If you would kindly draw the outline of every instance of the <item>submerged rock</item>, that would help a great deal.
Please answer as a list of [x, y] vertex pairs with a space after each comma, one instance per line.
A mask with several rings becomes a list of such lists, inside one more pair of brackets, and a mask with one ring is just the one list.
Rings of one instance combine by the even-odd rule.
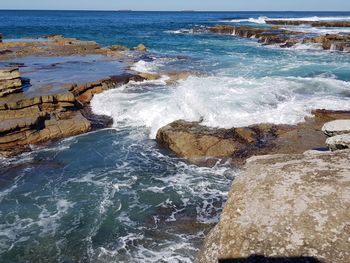
[[241, 175], [235, 179], [219, 223], [207, 237], [203, 247], [198, 255], [197, 262], [204, 263], [218, 262], [218, 260], [245, 258], [255, 255], [261, 255], [272, 258], [305, 257], [313, 257], [321, 262], [330, 263], [346, 263], [350, 257], [349, 229], [350, 189], [350, 169], [349, 165], [350, 157], [350, 152], [346, 150], [332, 153], [328, 152], [320, 154], [296, 155], [273, 155], [250, 158]]

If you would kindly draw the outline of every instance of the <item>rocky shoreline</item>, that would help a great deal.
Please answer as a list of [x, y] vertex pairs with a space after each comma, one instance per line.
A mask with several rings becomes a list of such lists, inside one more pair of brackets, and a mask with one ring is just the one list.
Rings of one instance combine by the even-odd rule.
[[315, 21], [295, 20], [267, 20], [266, 23], [272, 25], [289, 25], [296, 26], [305, 25], [309, 25], [313, 27], [350, 27], [350, 21]]
[[109, 89], [114, 88], [132, 81], [141, 81], [145, 79], [136, 72], [131, 74], [127, 72], [117, 76], [110, 76], [103, 79], [85, 83], [45, 84], [31, 87], [30, 79], [21, 78], [20, 69], [26, 65], [11, 62], [19, 58], [28, 57], [32, 58], [47, 57], [84, 56], [96, 54], [120, 60], [127, 64], [141, 56], [147, 49], [141, 45], [132, 50], [121, 46], [117, 49], [113, 46], [109, 48], [102, 48], [97, 43], [90, 41], [82, 41], [61, 36], [49, 36], [40, 40], [8, 42], [0, 42], [0, 61], [8, 62], [16, 67], [0, 68], [0, 156], [7, 157], [16, 155], [31, 150], [31, 145], [46, 143], [60, 139], [88, 132], [93, 129], [104, 128], [112, 124], [112, 120], [105, 117], [94, 115], [89, 108], [89, 104], [94, 95]]
[[[209, 234], [197, 258], [197, 262], [214, 262], [260, 255], [267, 257], [313, 257], [324, 262], [345, 263], [349, 256], [349, 216], [350, 202], [349, 183], [350, 111], [332, 111], [320, 109], [313, 111], [313, 116], [296, 125], [257, 124], [247, 127], [224, 129], [205, 127], [199, 122], [175, 121], [158, 130], [156, 139], [158, 144], [198, 165], [212, 166], [218, 162], [224, 162], [243, 169], [243, 173], [234, 181], [229, 197], [219, 223]], [[80, 83], [54, 83], [37, 86], [34, 93], [28, 79], [22, 77], [20, 67], [26, 66], [13, 62], [16, 58], [31, 57], [54, 57], [84, 55], [99, 55], [117, 60], [129, 66], [148, 51], [142, 44], [132, 49], [117, 45], [106, 48], [100, 47], [96, 42], [73, 39], [60, 36], [48, 36], [42, 41], [0, 42], [0, 61], [9, 61], [10, 66], [0, 69], [0, 156], [9, 157], [31, 150], [32, 145], [41, 144], [107, 127], [113, 123], [109, 117], [93, 115], [89, 104], [94, 95], [133, 81], [155, 80], [162, 78], [161, 74], [126, 71], [119, 75], [106, 76], [99, 80]], [[340, 35], [309, 36], [304, 33], [277, 28], [258, 28], [222, 25], [208, 28], [210, 33], [235, 35], [246, 38], [256, 38], [265, 45], [277, 44], [284, 48], [300, 43], [318, 43], [326, 50], [350, 51], [350, 36]], [[170, 72], [166, 81], [169, 85], [189, 76], [189, 72]]]
[[[235, 262], [240, 259], [249, 262], [263, 262], [268, 259], [283, 259], [300, 258], [301, 262], [314, 262], [345, 263], [349, 257], [350, 246], [348, 240], [349, 234], [350, 184], [349, 150], [350, 144], [350, 112], [338, 111], [316, 110], [312, 118], [307, 118], [304, 122], [294, 126], [283, 125], [261, 124], [243, 128], [221, 129], [209, 128], [194, 122], [176, 121], [160, 129], [157, 136], [158, 143], [194, 163], [201, 165], [214, 165], [220, 158], [242, 168], [242, 173], [234, 181], [218, 225], [208, 234], [196, 261], [201, 263], [222, 262]], [[257, 256], [261, 261], [255, 261]]]
[[[276, 26], [268, 28], [224, 25], [217, 25], [206, 29], [205, 31], [216, 34], [233, 35], [245, 38], [253, 38], [258, 39], [258, 42], [264, 45], [277, 45], [282, 48], [289, 48], [294, 46], [297, 44], [317, 44], [325, 50], [329, 50], [346, 52], [350, 52], [350, 35], [346, 34], [328, 34], [320, 35], [308, 34], [304, 32], [284, 29], [279, 26]], [[203, 31], [203, 28], [196, 31]]]

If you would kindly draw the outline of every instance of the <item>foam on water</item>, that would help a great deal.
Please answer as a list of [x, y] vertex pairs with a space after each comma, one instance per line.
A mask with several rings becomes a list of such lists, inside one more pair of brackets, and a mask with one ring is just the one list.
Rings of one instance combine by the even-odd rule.
[[252, 17], [250, 18], [237, 19], [223, 20], [226, 22], [238, 23], [243, 22], [247, 22], [261, 24], [266, 24], [266, 21], [270, 20], [271, 21], [281, 20], [282, 21], [308, 21], [312, 22], [323, 21], [345, 21], [350, 20], [350, 16], [346, 16], [340, 17], [341, 16], [327, 17], [321, 17], [317, 16], [307, 17], [301, 17], [281, 18], [274, 18], [263, 16], [261, 16], [257, 18]]
[[214, 127], [223, 127], [228, 128], [236, 126], [244, 126], [262, 122], [283, 123], [296, 123], [302, 121], [305, 116], [310, 115], [311, 110], [319, 108], [336, 109], [346, 109], [350, 107], [350, 83], [344, 81], [319, 77], [313, 78], [289, 77], [285, 78], [279, 77], [249, 78], [236, 77], [192, 77], [180, 83], [177, 87], [157, 87], [141, 93], [129, 86], [119, 90], [111, 90], [95, 96], [91, 104], [94, 112], [98, 114], [103, 114], [113, 117], [115, 128], [121, 128], [127, 126], [147, 126], [150, 130], [150, 138], [155, 138], [156, 133], [159, 128], [175, 120], [182, 119], [193, 121], [203, 120], [203, 124]]
[[296, 30], [302, 32], [320, 35], [331, 34], [349, 34], [350, 32], [350, 28], [329, 28], [321, 27], [303, 26], [287, 26], [282, 29], [291, 30]]
[[157, 70], [160, 65], [156, 63], [153, 61], [147, 61], [141, 60], [137, 62], [131, 67], [132, 70], [143, 73], [156, 73]]

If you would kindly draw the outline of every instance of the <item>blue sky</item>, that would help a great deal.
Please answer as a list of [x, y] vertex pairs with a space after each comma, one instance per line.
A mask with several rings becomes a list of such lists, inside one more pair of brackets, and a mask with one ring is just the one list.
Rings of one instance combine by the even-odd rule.
[[263, 10], [278, 11], [282, 10], [284, 11], [288, 10], [292, 11], [296, 10], [305, 11], [303, 10], [324, 11], [350, 11], [350, 0], [0, 0], [0, 9], [49, 9], [72, 10], [76, 9], [83, 10], [117, 10], [121, 9], [144, 10], [207, 10], [230, 11], [249, 11], [254, 10], [258, 11]]

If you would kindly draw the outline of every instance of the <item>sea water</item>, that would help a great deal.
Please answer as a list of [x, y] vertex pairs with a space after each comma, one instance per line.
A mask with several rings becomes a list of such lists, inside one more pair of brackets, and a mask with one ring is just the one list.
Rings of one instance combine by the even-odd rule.
[[[177, 119], [193, 121], [203, 120], [203, 124], [213, 127], [238, 127], [262, 122], [285, 123], [291, 124], [299, 122], [317, 108], [350, 110], [350, 57], [347, 53], [324, 51], [317, 45], [299, 45], [285, 50], [275, 46], [262, 46], [253, 39], [242, 39], [234, 36], [199, 33], [194, 29], [222, 23], [261, 26], [266, 26], [265, 19], [300, 19], [312, 21], [350, 19], [350, 13], [284, 12], [211, 12], [102, 12], [34, 11], [0, 11], [0, 31], [4, 37], [11, 40], [24, 37], [30, 39], [55, 34], [96, 41], [102, 45], [122, 44], [131, 47], [144, 43], [150, 51], [144, 58], [133, 65], [132, 69], [142, 72], [162, 72], [162, 80], [131, 83], [95, 96], [91, 104], [94, 112], [112, 117], [114, 121], [112, 128], [62, 140], [46, 147], [33, 147], [33, 152], [14, 158], [0, 160], [0, 262], [192, 262], [205, 236], [218, 220], [232, 181], [239, 171], [220, 162], [212, 168], [198, 167], [158, 146], [154, 139], [159, 128]], [[82, 81], [86, 73], [86, 79], [121, 73], [123, 65], [97, 57], [59, 58], [24, 59], [17, 61], [29, 67], [21, 69], [24, 77], [32, 78], [34, 82]], [[191, 76], [175, 85], [166, 85], [167, 72], [188, 71]], [[336, 29], [300, 27], [299, 29], [315, 35], [331, 29], [346, 33], [350, 28]], [[51, 64], [57, 64], [58, 71], [52, 69]]]

